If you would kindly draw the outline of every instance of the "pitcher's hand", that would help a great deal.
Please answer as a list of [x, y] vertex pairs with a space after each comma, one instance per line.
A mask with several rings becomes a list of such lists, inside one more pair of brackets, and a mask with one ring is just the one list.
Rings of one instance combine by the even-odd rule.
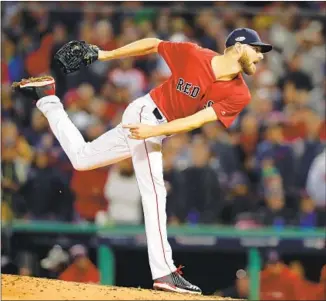
[[140, 124], [131, 124], [123, 125], [123, 128], [127, 128], [130, 129], [130, 133], [129, 138], [139, 140], [143, 140], [147, 138], [158, 136], [160, 135], [158, 130], [158, 126], [154, 126], [138, 123]]

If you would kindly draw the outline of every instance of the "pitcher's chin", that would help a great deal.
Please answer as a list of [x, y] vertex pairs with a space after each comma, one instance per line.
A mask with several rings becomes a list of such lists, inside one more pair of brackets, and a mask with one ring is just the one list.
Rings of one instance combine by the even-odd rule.
[[248, 75], [252, 75], [255, 74], [256, 70], [256, 65], [253, 63], [249, 64], [244, 64], [242, 67], [243, 72]]

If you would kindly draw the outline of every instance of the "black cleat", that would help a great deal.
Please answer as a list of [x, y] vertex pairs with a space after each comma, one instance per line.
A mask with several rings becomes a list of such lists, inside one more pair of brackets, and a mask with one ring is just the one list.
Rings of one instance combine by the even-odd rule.
[[19, 82], [14, 82], [12, 85], [12, 89], [21, 93], [25, 96], [34, 100], [38, 100], [43, 97], [53, 95], [55, 95], [55, 81], [53, 77], [49, 76], [41, 76], [43, 77], [39, 77], [24, 79]]
[[155, 280], [154, 281], [153, 287], [155, 290], [159, 290], [171, 292], [183, 293], [198, 294], [202, 294], [202, 292], [200, 288], [194, 285], [193, 285], [182, 277], [181, 274], [182, 274], [181, 269], [183, 267], [179, 267], [176, 271], [168, 275]]

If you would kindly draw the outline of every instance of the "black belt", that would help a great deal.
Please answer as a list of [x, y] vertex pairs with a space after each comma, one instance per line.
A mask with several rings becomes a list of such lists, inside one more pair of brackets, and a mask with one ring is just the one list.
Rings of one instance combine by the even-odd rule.
[[160, 112], [159, 112], [158, 108], [155, 108], [153, 111], [154, 116], [159, 120], [163, 120], [164, 118]]

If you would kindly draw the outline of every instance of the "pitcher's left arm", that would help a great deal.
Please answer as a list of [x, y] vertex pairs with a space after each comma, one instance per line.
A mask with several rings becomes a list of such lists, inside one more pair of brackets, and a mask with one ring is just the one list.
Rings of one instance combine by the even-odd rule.
[[207, 123], [219, 120], [226, 128], [230, 127], [234, 120], [248, 103], [250, 99], [250, 93], [245, 93], [243, 94], [238, 94], [216, 100], [210, 100], [210, 106], [190, 116], [174, 120], [167, 123], [153, 126], [144, 124], [135, 124], [123, 125], [124, 128], [130, 128], [130, 138], [142, 140], [150, 137], [161, 136], [166, 136], [191, 131], [200, 127]]
[[207, 123], [218, 120], [218, 118], [213, 108], [209, 107], [198, 112], [190, 116], [183, 118], [177, 119], [167, 123], [153, 126], [139, 123], [140, 124], [131, 124], [123, 125], [124, 128], [130, 128], [130, 138], [142, 140], [150, 137], [161, 136], [165, 136], [191, 131], [202, 126]]

